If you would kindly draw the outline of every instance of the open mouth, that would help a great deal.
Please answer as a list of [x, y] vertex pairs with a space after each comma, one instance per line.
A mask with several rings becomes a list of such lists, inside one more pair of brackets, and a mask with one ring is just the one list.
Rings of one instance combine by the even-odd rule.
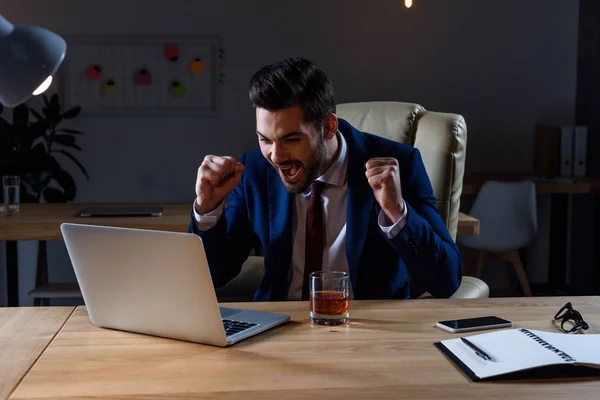
[[298, 182], [301, 177], [302, 167], [300, 163], [296, 163], [294, 164], [289, 164], [283, 165], [278, 167], [284, 180], [289, 183], [294, 183]]

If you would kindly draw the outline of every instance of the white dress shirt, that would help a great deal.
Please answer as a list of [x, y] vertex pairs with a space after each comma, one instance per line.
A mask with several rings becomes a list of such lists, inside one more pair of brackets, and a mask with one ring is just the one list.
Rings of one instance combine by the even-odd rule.
[[[339, 155], [327, 171], [316, 179], [326, 183], [321, 194], [324, 211], [323, 217], [325, 222], [325, 246], [323, 254], [322, 271], [340, 271], [349, 272], [348, 262], [346, 256], [346, 214], [347, 192], [347, 172], [348, 158], [346, 141], [338, 130], [337, 135], [340, 147]], [[288, 300], [301, 300], [304, 269], [304, 260], [306, 225], [307, 213], [310, 196], [310, 188], [304, 192], [295, 195], [292, 220], [292, 279], [288, 294]], [[379, 213], [378, 223], [383, 233], [389, 238], [395, 237], [402, 229], [406, 222], [408, 208], [404, 207], [404, 214], [395, 224], [387, 225], [387, 219], [383, 210]], [[202, 216], [194, 210], [195, 219], [200, 230], [208, 230], [216, 224], [223, 211], [223, 204], [215, 210]], [[352, 299], [352, 287], [349, 293]]]

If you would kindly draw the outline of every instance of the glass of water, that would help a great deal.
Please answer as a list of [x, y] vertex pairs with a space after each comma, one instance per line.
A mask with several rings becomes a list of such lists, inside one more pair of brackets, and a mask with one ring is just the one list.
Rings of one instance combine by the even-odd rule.
[[4, 198], [3, 212], [5, 216], [14, 216], [19, 215], [20, 211], [20, 176], [5, 176], [2, 178], [3, 192], [3, 200]]

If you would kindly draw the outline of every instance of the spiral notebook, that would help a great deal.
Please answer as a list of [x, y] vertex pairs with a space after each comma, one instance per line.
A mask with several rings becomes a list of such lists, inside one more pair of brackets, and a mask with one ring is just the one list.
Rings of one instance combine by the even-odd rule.
[[509, 329], [465, 337], [475, 347], [488, 355], [491, 360], [484, 359], [474, 349], [459, 338], [444, 340], [433, 344], [473, 381], [497, 379], [526, 378], [542, 378], [562, 376], [597, 376], [600, 380], [600, 334], [576, 334], [552, 333], [543, 331], [524, 329]]

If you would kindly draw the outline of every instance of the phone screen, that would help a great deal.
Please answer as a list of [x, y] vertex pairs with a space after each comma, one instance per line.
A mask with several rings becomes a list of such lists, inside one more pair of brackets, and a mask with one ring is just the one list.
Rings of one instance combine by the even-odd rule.
[[440, 321], [440, 323], [454, 329], [458, 329], [473, 328], [483, 326], [497, 325], [510, 323], [510, 321], [505, 320], [501, 318], [493, 316], [485, 316], [487, 317], [482, 317], [463, 319], [456, 320]]

